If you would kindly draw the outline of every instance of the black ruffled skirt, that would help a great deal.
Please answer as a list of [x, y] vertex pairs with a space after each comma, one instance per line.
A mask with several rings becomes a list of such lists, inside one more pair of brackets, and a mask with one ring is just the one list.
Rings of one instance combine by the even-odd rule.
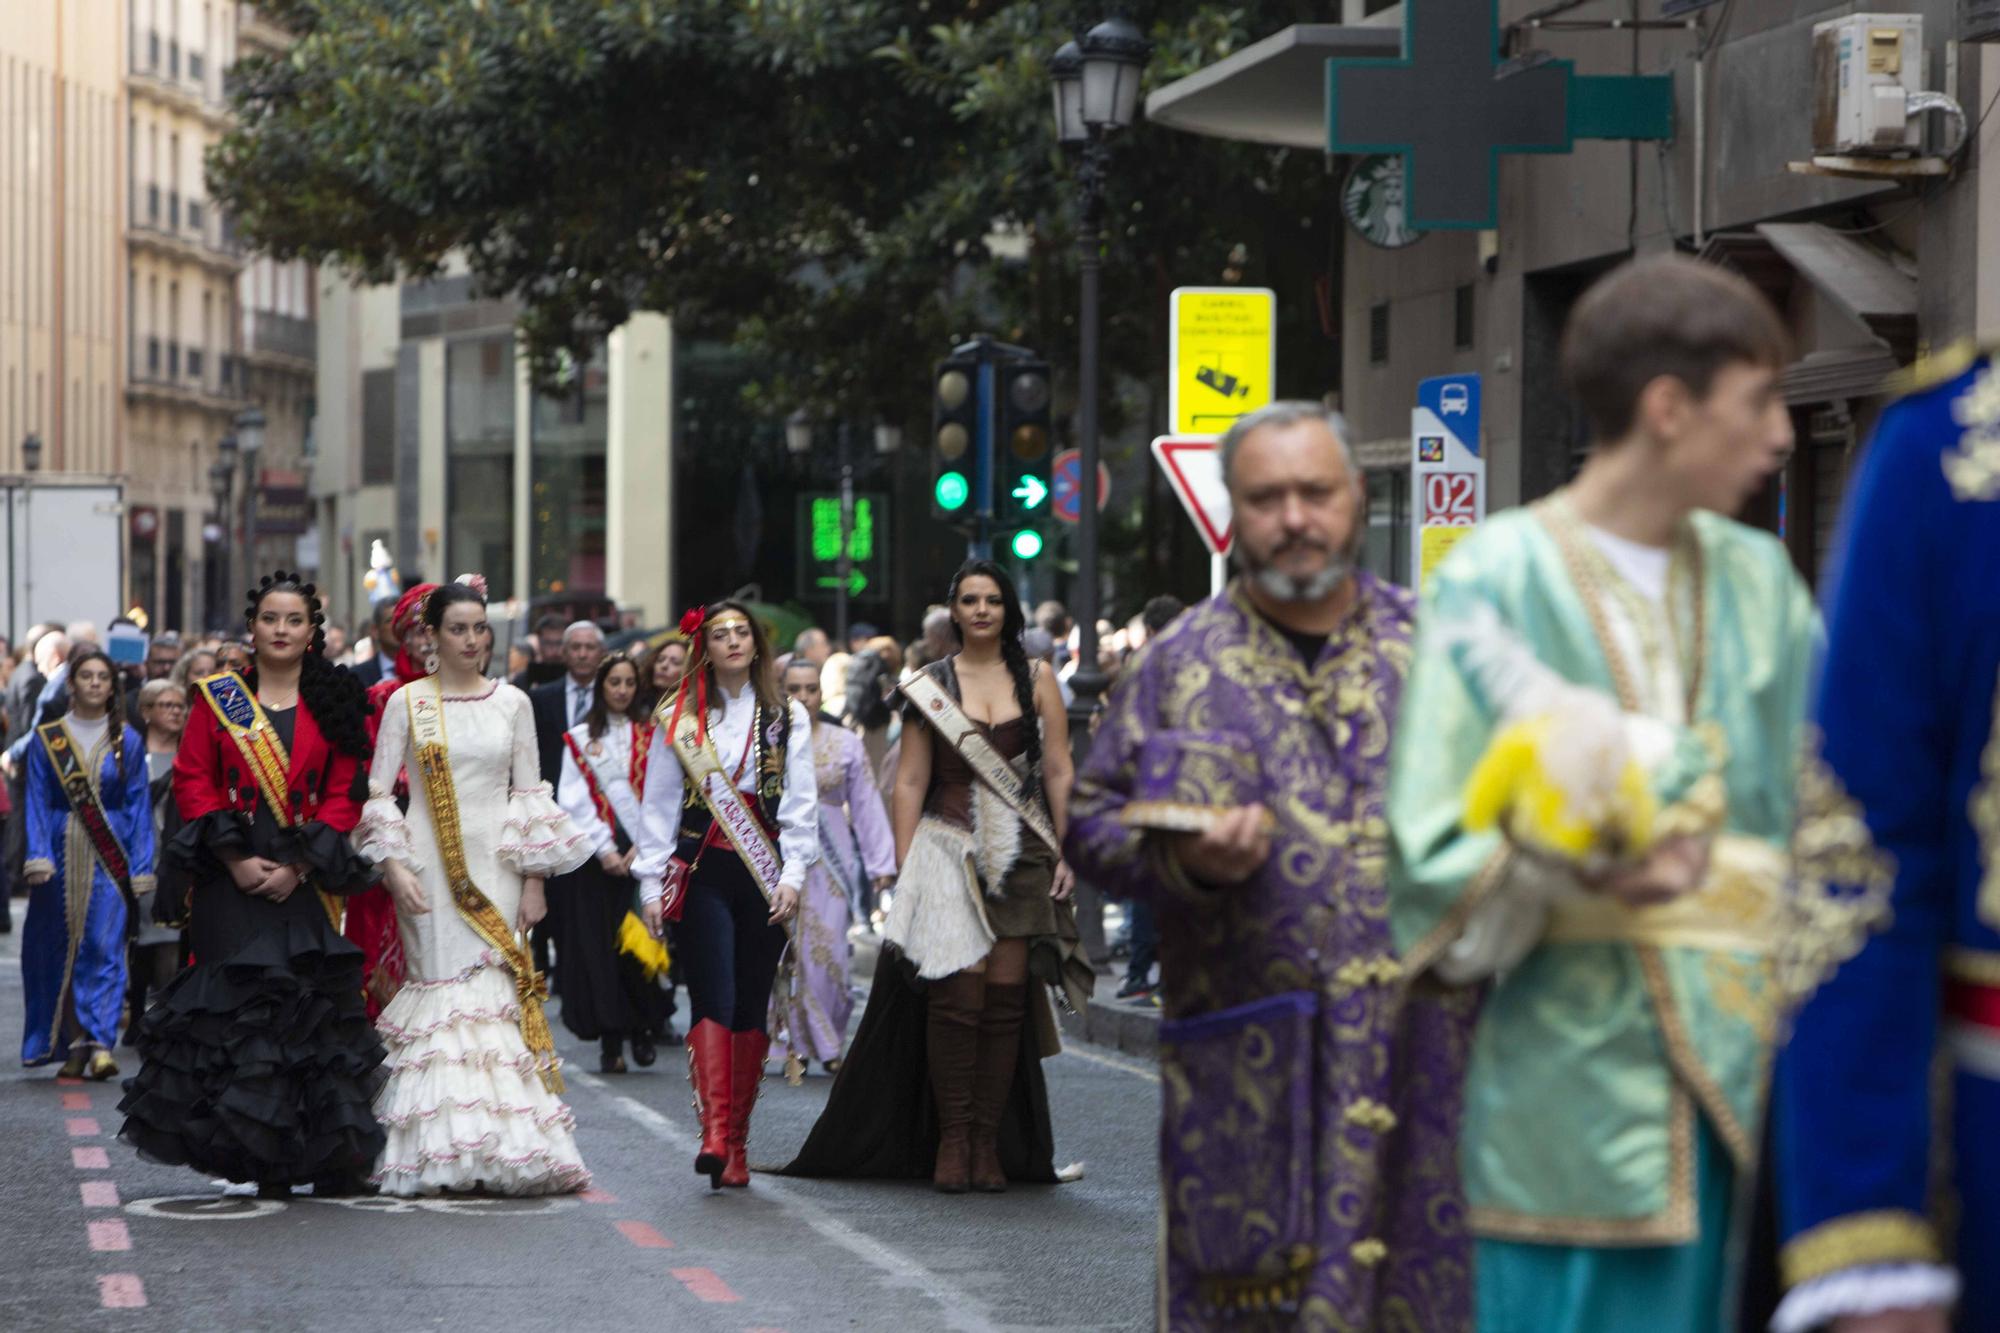
[[[863, 1016], [820, 1116], [802, 1149], [781, 1174], [804, 1177], [928, 1180], [934, 1172], [939, 1130], [926, 1059], [928, 1014], [927, 985], [895, 946], [884, 946]], [[1018, 1183], [1056, 1183], [1053, 1133], [1033, 1018], [1021, 1025], [1022, 1046], [1010, 1095], [997, 1134], [997, 1150], [1007, 1178]]]
[[[183, 829], [170, 854], [198, 865], [189, 926], [193, 963], [163, 989], [137, 1026], [140, 1072], [124, 1084], [122, 1139], [148, 1159], [258, 1185], [350, 1182], [366, 1176], [381, 1153], [385, 1138], [371, 1111], [386, 1052], [367, 1017], [362, 991], [362, 952], [335, 931], [317, 893], [301, 888], [281, 904], [244, 894], [202, 848], [226, 845], [239, 830], [203, 828], [214, 816]], [[307, 833], [304, 854], [323, 882], [355, 883], [350, 851]], [[250, 844], [262, 844], [256, 830], [248, 830]]]

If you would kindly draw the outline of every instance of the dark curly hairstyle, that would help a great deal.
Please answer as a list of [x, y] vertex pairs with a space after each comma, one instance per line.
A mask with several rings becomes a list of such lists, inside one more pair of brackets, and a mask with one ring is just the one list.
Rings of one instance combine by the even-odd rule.
[[[969, 577], [981, 576], [990, 579], [999, 588], [1003, 606], [1003, 620], [999, 644], [1002, 657], [1013, 680], [1016, 700], [1023, 716], [1028, 773], [1026, 787], [1028, 797], [1031, 801], [1039, 795], [1041, 783], [1042, 740], [1035, 700], [1032, 670], [1022, 640], [1026, 625], [1025, 614], [1014, 584], [1001, 567], [990, 560], [974, 559], [962, 564], [952, 577], [946, 605], [954, 607], [962, 583]], [[954, 617], [951, 626], [955, 641], [963, 646], [963, 633]]]
[[[304, 580], [299, 573], [279, 570], [265, 576], [247, 596], [246, 625], [253, 624], [263, 602], [274, 593], [289, 593], [305, 600], [314, 637], [300, 664], [299, 697], [319, 729], [334, 749], [363, 760], [370, 758], [373, 749], [365, 720], [373, 710], [364, 685], [346, 668], [335, 666], [324, 658], [324, 609], [313, 584]], [[257, 682], [255, 656], [245, 680], [254, 694]]]
[[124, 691], [120, 670], [104, 650], [94, 645], [83, 645], [68, 658], [68, 677], [72, 702], [74, 698], [74, 682], [82, 666], [91, 661], [103, 662], [110, 674], [112, 685], [107, 703], [108, 728], [107, 733], [113, 751], [118, 779], [122, 783], [124, 776]]
[[423, 622], [434, 630], [440, 630], [446, 612], [451, 605], [462, 602], [475, 604], [484, 609], [488, 600], [469, 584], [452, 582], [441, 584], [428, 595], [424, 602], [422, 616]]

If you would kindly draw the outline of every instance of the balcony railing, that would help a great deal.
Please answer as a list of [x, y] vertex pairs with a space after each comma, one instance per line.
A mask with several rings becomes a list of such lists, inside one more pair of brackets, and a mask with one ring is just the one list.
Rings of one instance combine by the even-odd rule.
[[251, 310], [247, 351], [253, 354], [271, 354], [312, 361], [316, 356], [316, 324], [312, 320], [267, 311]]

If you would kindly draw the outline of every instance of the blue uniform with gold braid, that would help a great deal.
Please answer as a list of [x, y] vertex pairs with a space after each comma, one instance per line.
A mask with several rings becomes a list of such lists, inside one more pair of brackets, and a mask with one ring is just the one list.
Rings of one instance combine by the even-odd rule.
[[1803, 799], [1822, 819], [1803, 826], [1805, 862], [1819, 866], [1801, 885], [1817, 989], [1801, 1011], [1775, 1071], [1774, 1106], [1785, 1300], [1772, 1327], [1784, 1333], [1820, 1327], [1833, 1316], [1948, 1303], [1963, 1282], [1957, 1328], [2000, 1331], [2000, 715], [2000, 366], [1984, 354], [1941, 368], [1886, 410], [1852, 484], [1828, 606], [1829, 649], [1817, 709], [1825, 765], [1809, 766]]

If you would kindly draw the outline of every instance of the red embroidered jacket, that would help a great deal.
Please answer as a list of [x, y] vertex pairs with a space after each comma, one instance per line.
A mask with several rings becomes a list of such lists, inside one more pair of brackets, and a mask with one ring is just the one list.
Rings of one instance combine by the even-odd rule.
[[[221, 809], [253, 814], [258, 797], [256, 776], [202, 693], [196, 689], [173, 771], [173, 791], [182, 820], [190, 822]], [[350, 832], [358, 823], [366, 793], [362, 760], [332, 749], [303, 703], [296, 709], [287, 780], [291, 820], [297, 825], [319, 820], [339, 833]]]

